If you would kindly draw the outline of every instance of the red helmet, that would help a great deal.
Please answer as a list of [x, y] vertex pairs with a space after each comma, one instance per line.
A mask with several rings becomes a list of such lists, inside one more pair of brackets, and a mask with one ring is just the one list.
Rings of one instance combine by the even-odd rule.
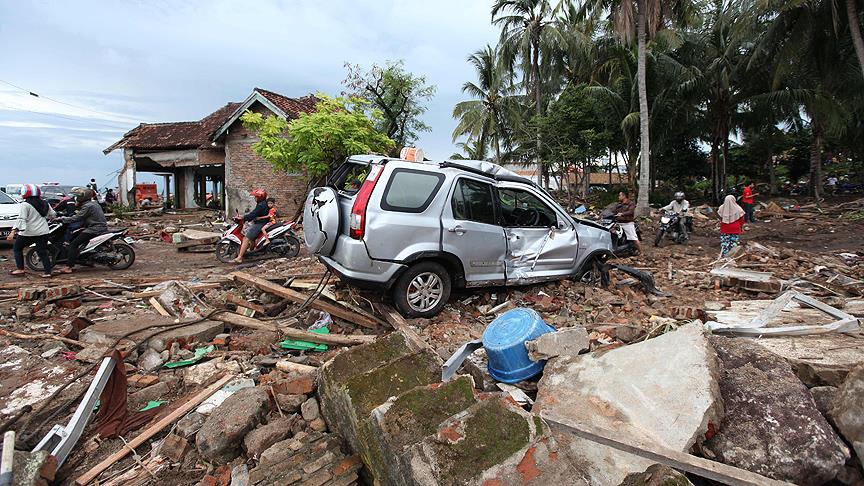
[[41, 191], [38, 185], [32, 184], [24, 184], [23, 187], [21, 196], [22, 198], [37, 197], [41, 197]]
[[257, 189], [252, 190], [250, 194], [259, 202], [267, 198], [267, 192], [264, 190], [259, 188], [255, 188]]

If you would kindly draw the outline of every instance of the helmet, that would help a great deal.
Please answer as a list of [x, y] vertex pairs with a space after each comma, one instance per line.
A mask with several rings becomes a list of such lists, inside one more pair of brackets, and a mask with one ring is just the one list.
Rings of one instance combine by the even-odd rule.
[[25, 199], [31, 197], [41, 197], [41, 191], [38, 185], [32, 184], [24, 184], [22, 190], [21, 196]]
[[94, 195], [93, 191], [91, 189], [82, 187], [74, 187], [71, 192], [75, 199], [78, 204], [82, 204], [87, 201], [92, 199]]
[[680, 201], [684, 200], [685, 196], [685, 193], [681, 191], [679, 191], [674, 194], [674, 199], [680, 202]]
[[259, 202], [266, 199], [267, 197], [267, 193], [264, 189], [256, 188], [249, 193]]

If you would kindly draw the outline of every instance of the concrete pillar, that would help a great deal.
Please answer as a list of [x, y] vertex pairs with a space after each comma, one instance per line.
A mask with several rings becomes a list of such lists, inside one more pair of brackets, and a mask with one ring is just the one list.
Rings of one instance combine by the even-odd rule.
[[124, 161], [124, 165], [118, 176], [118, 189], [117, 194], [119, 201], [122, 205], [127, 205], [134, 204], [134, 190], [136, 182], [136, 166], [132, 149], [128, 148], [124, 148], [123, 153]]

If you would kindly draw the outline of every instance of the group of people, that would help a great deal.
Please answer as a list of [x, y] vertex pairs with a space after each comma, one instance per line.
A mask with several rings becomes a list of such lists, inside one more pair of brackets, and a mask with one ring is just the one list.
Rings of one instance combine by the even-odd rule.
[[[740, 236], [743, 231], [745, 223], [754, 223], [754, 207], [755, 197], [760, 194], [755, 193], [752, 181], [748, 181], [744, 186], [741, 196], [737, 197], [733, 194], [726, 195], [722, 204], [718, 209], [716, 213], [720, 223], [720, 242], [721, 256], [726, 257], [734, 248], [740, 244]], [[618, 196], [618, 203], [614, 210], [617, 223], [621, 226], [627, 240], [633, 243], [638, 255], [642, 250], [635, 226], [635, 216], [636, 204], [630, 197], [629, 191], [623, 189]], [[674, 199], [660, 210], [669, 211], [679, 215], [680, 231], [686, 235], [689, 216], [690, 203], [686, 200], [684, 192], [679, 191], [674, 194]]]
[[13, 242], [13, 251], [16, 267], [10, 274], [17, 276], [25, 276], [24, 261], [24, 248], [34, 245], [43, 267], [42, 277], [47, 278], [53, 275], [53, 262], [48, 252], [48, 237], [50, 233], [49, 221], [56, 219], [68, 225], [78, 224], [82, 229], [64, 243], [69, 245], [66, 266], [56, 273], [72, 273], [77, 261], [82, 247], [93, 238], [107, 232], [107, 221], [101, 207], [96, 200], [96, 192], [90, 188], [75, 188], [74, 193], [77, 212], [68, 216], [59, 217], [49, 203], [42, 198], [39, 186], [34, 184], [25, 184], [22, 196], [24, 200], [17, 219], [7, 239]]

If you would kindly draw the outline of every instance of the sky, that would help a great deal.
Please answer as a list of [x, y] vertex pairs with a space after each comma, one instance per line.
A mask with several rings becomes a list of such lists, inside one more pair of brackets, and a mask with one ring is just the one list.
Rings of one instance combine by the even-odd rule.
[[403, 58], [406, 68], [438, 87], [423, 119], [433, 131], [421, 134], [418, 144], [429, 158], [445, 158], [457, 151], [450, 139], [456, 123], [451, 115], [453, 106], [465, 98], [460, 87], [475, 74], [465, 59], [474, 51], [497, 41], [498, 30], [490, 24], [490, 0], [288, 0], [280, 1], [176, 0], [74, 1], [0, 0], [0, 184], [57, 182], [78, 185], [94, 177], [101, 186], [116, 185], [116, 172], [122, 165], [121, 151], [105, 156], [103, 150], [140, 122], [196, 121], [230, 101], [243, 101], [255, 86], [293, 97], [319, 92], [337, 96], [343, 90], [344, 62], [365, 66]]

